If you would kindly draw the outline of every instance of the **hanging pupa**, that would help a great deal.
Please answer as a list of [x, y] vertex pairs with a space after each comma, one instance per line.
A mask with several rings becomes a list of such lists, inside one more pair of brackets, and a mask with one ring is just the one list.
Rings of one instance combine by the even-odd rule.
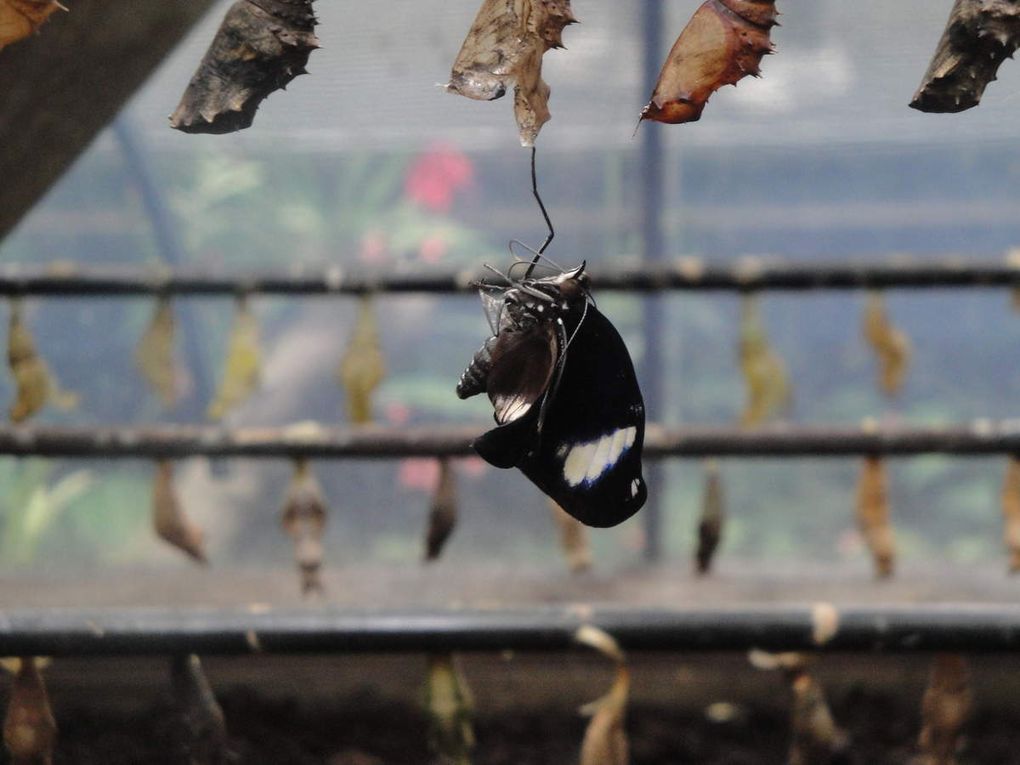
[[740, 332], [739, 356], [746, 389], [746, 404], [741, 420], [743, 426], [752, 426], [760, 424], [781, 411], [788, 405], [790, 397], [789, 383], [785, 365], [770, 346], [761, 317], [757, 296], [751, 292], [742, 297]]
[[16, 397], [9, 410], [11, 422], [21, 423], [35, 414], [48, 403], [65, 410], [74, 408], [79, 400], [75, 394], [62, 390], [50, 371], [47, 365], [37, 353], [34, 340], [23, 318], [21, 300], [16, 298], [10, 301], [8, 341], [8, 360], [10, 369], [16, 385]]
[[652, 97], [641, 113], [641, 119], [677, 124], [698, 121], [710, 96], [724, 85], [735, 85], [747, 75], [759, 77], [762, 57], [773, 52], [770, 33], [778, 15], [773, 0], [707, 0], [698, 9], [675, 42], [659, 75]]
[[345, 390], [348, 416], [352, 424], [367, 424], [372, 422], [372, 394], [385, 378], [385, 364], [381, 347], [373, 296], [365, 295], [360, 298], [357, 318], [351, 338], [340, 364], [338, 377]]
[[222, 419], [228, 412], [251, 395], [257, 387], [260, 381], [261, 354], [259, 329], [257, 319], [251, 309], [247, 297], [242, 295], [236, 301], [235, 314], [227, 351], [222, 379], [215, 398], [208, 407], [208, 416], [214, 420]]
[[470, 765], [472, 751], [475, 745], [473, 725], [474, 703], [469, 687], [452, 654], [429, 654], [425, 704], [429, 722], [428, 731], [430, 750], [440, 765]]
[[708, 460], [705, 464], [705, 480], [702, 498], [702, 510], [698, 525], [697, 547], [695, 553], [695, 564], [697, 573], [704, 575], [710, 571], [715, 553], [721, 540], [725, 521], [725, 514], [723, 490], [718, 461]]
[[891, 522], [887, 491], [888, 478], [884, 462], [879, 456], [867, 456], [863, 461], [857, 491], [856, 513], [859, 530], [872, 556], [877, 577], [884, 578], [891, 576], [894, 570], [895, 560], [895, 536]]
[[177, 739], [181, 745], [181, 762], [197, 765], [224, 765], [235, 760], [228, 747], [228, 736], [224, 715], [196, 654], [174, 656], [171, 661], [171, 677], [174, 699], [181, 727], [181, 734]]
[[172, 407], [177, 400], [177, 372], [174, 355], [175, 331], [175, 323], [172, 305], [168, 296], [161, 296], [157, 302], [155, 311], [149, 324], [141, 338], [135, 352], [135, 363], [142, 376], [167, 408]]
[[161, 460], [156, 463], [153, 483], [152, 507], [153, 525], [157, 536], [188, 555], [198, 563], [209, 563], [206, 555], [202, 530], [187, 517], [182, 508], [174, 485], [173, 474], [173, 463], [167, 460]]
[[321, 577], [321, 569], [323, 557], [323, 538], [328, 510], [322, 491], [307, 459], [297, 459], [294, 464], [294, 473], [288, 488], [281, 517], [282, 527], [293, 540], [295, 557], [301, 580], [302, 594], [306, 596], [321, 595], [323, 588]]
[[790, 688], [792, 696], [791, 721], [791, 742], [786, 765], [813, 765], [830, 762], [832, 757], [845, 751], [849, 743], [848, 735], [838, 727], [833, 717], [821, 684], [811, 671], [813, 659], [803, 654], [794, 652], [772, 653], [754, 649], [749, 655], [750, 664], [760, 670], [781, 671]]
[[69, 10], [56, 0], [0, 0], [0, 50], [10, 44], [23, 39], [38, 31], [39, 27], [54, 13], [59, 10]]
[[568, 513], [556, 502], [550, 498], [548, 502], [553, 518], [559, 530], [560, 545], [571, 573], [583, 573], [591, 568], [593, 560], [588, 531], [586, 526]]
[[863, 322], [863, 335], [875, 353], [878, 364], [878, 382], [881, 389], [887, 396], [893, 397], [900, 391], [904, 382], [912, 353], [910, 340], [903, 331], [893, 326], [888, 316], [883, 294], [878, 291], [870, 291], [866, 299]]
[[562, 35], [564, 27], [576, 22], [569, 0], [484, 0], [453, 64], [447, 90], [473, 99], [490, 101], [503, 97], [510, 86], [514, 85], [514, 111], [522, 147], [533, 147], [539, 131], [550, 118], [549, 105], [550, 87], [542, 78], [543, 55], [551, 48], [563, 48]]
[[33, 657], [23, 657], [17, 660], [3, 727], [4, 741], [13, 765], [51, 765], [57, 736], [57, 728], [40, 670], [41, 660]]
[[316, 19], [311, 0], [238, 0], [230, 8], [170, 120], [171, 127], [185, 132], [221, 134], [241, 130], [250, 126], [262, 101], [274, 91], [285, 88], [296, 77], [305, 73], [310, 54], [320, 46], [315, 33]]
[[921, 754], [914, 765], [955, 765], [961, 732], [970, 715], [973, 701], [968, 663], [964, 657], [956, 654], [937, 654], [933, 660], [929, 682], [922, 699], [922, 729], [917, 743]]
[[626, 664], [626, 658], [615, 639], [601, 629], [586, 625], [575, 632], [575, 641], [595, 649], [616, 663], [617, 670], [613, 684], [608, 694], [581, 708], [581, 714], [591, 717], [582, 742], [580, 758], [580, 765], [629, 765], [629, 744], [625, 727], [630, 685], [630, 674]]
[[1009, 460], [1002, 490], [1003, 533], [1004, 542], [1010, 557], [1009, 567], [1011, 573], [1020, 572], [1020, 458], [1012, 455]]
[[449, 459], [439, 459], [439, 475], [436, 489], [431, 502], [427, 529], [426, 533], [424, 558], [425, 562], [435, 561], [439, 558], [446, 543], [456, 526], [458, 517], [456, 481], [455, 473]]

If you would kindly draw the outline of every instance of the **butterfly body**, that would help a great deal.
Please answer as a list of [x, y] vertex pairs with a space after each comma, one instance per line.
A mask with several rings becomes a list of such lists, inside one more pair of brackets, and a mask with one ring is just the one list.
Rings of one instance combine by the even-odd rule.
[[485, 391], [493, 404], [497, 426], [476, 439], [472, 446], [487, 461], [500, 468], [518, 467], [528, 478], [578, 520], [591, 526], [612, 527], [632, 516], [644, 503], [648, 492], [641, 474], [641, 454], [645, 428], [644, 405], [628, 351], [616, 329], [596, 308], [589, 295], [583, 266], [548, 277], [511, 280], [510, 288], [483, 287], [482, 298], [493, 334], [476, 353], [456, 389], [462, 399]]

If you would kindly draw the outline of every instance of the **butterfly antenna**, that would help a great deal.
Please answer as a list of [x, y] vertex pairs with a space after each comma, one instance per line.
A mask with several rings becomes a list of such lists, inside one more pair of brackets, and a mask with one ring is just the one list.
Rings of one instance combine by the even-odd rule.
[[544, 252], [555, 237], [555, 232], [549, 215], [538, 191], [536, 165], [536, 149], [533, 145], [531, 156], [531, 169], [532, 189], [533, 193], [549, 231], [548, 235], [543, 243], [535, 253], [530, 265], [524, 276], [525, 279], [529, 278], [535, 266], [536, 266]]

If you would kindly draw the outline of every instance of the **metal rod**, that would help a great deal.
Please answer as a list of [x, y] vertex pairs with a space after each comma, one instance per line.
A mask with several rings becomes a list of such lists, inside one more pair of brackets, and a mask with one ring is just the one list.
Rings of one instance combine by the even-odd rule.
[[565, 606], [502, 610], [401, 610], [321, 608], [252, 609], [12, 609], [0, 611], [0, 653], [6, 655], [96, 656], [196, 653], [206, 655], [459, 651], [546, 651], [581, 650], [573, 638], [577, 628], [590, 623], [610, 633], [628, 651], [742, 651], [747, 649], [911, 652], [922, 651], [1013, 652], [1020, 648], [1020, 607], [1012, 605], [977, 605], [960, 603], [935, 606], [837, 607], [829, 606], [766, 606], [678, 609], [642, 609]]
[[[640, 137], [640, 229], [642, 262], [645, 268], [658, 269], [666, 256], [662, 225], [665, 203], [665, 161], [662, 136], [659, 126], [653, 123], [646, 126]], [[656, 295], [642, 303], [643, 356], [640, 361], [639, 369], [647, 415], [662, 420], [666, 415], [663, 391], [665, 372], [663, 329], [665, 325], [663, 303]], [[643, 91], [651, 94], [659, 71], [661, 42], [664, 13], [661, 0], [643, 0], [641, 6]], [[665, 485], [665, 473], [658, 464], [647, 466], [645, 475], [648, 485], [648, 499], [642, 516], [645, 533], [644, 558], [654, 563], [662, 557], [662, 516], [661, 499]]]
[[[336, 267], [313, 270], [266, 272], [220, 273], [184, 268], [166, 271], [62, 265], [54, 268], [7, 264], [0, 266], [0, 296], [136, 296], [159, 295], [232, 296], [240, 293], [274, 295], [354, 295], [375, 292], [402, 293], [475, 293], [477, 283], [492, 275], [482, 270], [402, 270], [374, 271]], [[697, 258], [683, 258], [632, 266], [620, 265], [594, 266], [588, 269], [595, 290], [653, 292], [672, 290], [694, 291], [823, 290], [1020, 287], [1020, 265], [1014, 260], [969, 260], [963, 257], [896, 262], [872, 261], [792, 262], [776, 259], [746, 260], [724, 265], [712, 264]]]
[[[183, 458], [195, 456], [249, 458], [354, 458], [457, 457], [471, 454], [470, 442], [482, 431], [481, 427], [457, 426], [406, 428], [373, 427], [355, 428], [330, 428], [314, 426], [224, 429], [216, 426], [184, 426], [146, 427], [0, 427], [0, 455], [54, 457], [139, 459], [146, 458]], [[972, 456], [1020, 453], [1020, 420], [998, 422], [980, 421], [951, 427], [929, 428], [885, 427], [878, 429], [776, 426], [747, 431], [736, 427], [695, 427], [667, 428], [649, 425], [644, 449], [647, 457], [844, 457], [865, 455], [910, 456], [929, 454]]]

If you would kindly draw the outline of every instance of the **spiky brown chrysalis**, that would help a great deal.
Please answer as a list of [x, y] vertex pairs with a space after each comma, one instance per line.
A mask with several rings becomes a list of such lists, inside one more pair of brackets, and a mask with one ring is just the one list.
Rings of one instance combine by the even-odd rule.
[[1014, 0], [956, 0], [942, 36], [920, 86], [909, 106], [924, 112], [960, 112], [978, 105], [988, 84], [996, 79], [997, 70], [1006, 59], [1011, 58], [1020, 45], [1020, 8]]
[[10, 44], [25, 38], [38, 31], [39, 27], [57, 10], [69, 10], [56, 0], [0, 0], [0, 49]]
[[229, 9], [215, 37], [170, 119], [171, 127], [189, 133], [229, 133], [249, 127], [261, 102], [274, 91], [282, 89], [296, 77], [305, 73], [310, 53], [319, 47], [315, 31], [316, 20], [312, 0], [238, 0]]
[[770, 33], [778, 15], [773, 0], [707, 0], [699, 8], [681, 33], [667, 57], [650, 100], [641, 112], [641, 119], [677, 124], [699, 120], [710, 95], [725, 85], [733, 85], [746, 76], [759, 76], [762, 57], [773, 50]]

